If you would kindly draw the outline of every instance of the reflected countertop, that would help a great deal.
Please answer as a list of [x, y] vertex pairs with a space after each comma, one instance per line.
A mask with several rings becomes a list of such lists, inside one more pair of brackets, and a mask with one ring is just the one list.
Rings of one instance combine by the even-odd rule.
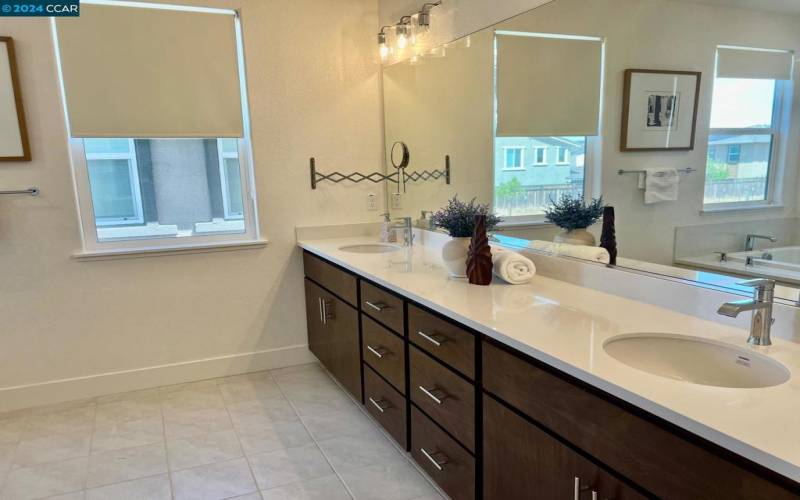
[[[491, 286], [471, 286], [464, 279], [451, 279], [442, 264], [439, 247], [420, 245], [385, 254], [355, 254], [339, 250], [341, 246], [376, 242], [374, 237], [345, 238], [299, 241], [301, 247], [581, 380], [796, 481], [800, 481], [800, 346], [777, 338], [771, 347], [754, 348], [745, 344], [749, 332], [549, 278], [537, 276], [529, 285], [511, 286], [496, 279]], [[685, 334], [721, 341], [746, 349], [753, 349], [782, 363], [793, 374], [788, 382], [774, 387], [755, 389], [736, 389], [705, 386], [664, 378], [634, 369], [613, 359], [603, 349], [604, 342], [614, 335], [640, 332]]]

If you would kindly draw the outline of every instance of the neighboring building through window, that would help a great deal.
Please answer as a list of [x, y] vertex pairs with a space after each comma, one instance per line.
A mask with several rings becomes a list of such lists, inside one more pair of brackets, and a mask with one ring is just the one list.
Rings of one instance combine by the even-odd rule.
[[523, 143], [522, 156], [531, 154], [537, 167], [520, 171], [504, 168], [495, 168], [494, 207], [498, 214], [506, 217], [527, 216], [540, 216], [551, 201], [567, 194], [580, 196], [584, 194], [584, 172], [587, 143], [586, 137], [496, 137], [495, 142], [495, 165], [506, 165], [507, 152], [512, 144], [516, 149]]
[[738, 164], [740, 160], [741, 156], [741, 152], [742, 146], [741, 144], [728, 145], [728, 160], [727, 160], [729, 164]]

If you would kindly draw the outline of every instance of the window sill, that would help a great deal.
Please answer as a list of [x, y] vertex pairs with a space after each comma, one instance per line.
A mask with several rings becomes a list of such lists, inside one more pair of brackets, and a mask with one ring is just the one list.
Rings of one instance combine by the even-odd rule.
[[225, 243], [212, 243], [188, 246], [155, 247], [127, 249], [114, 249], [87, 251], [83, 251], [73, 254], [73, 258], [80, 261], [88, 261], [150, 257], [216, 252], [262, 248], [268, 244], [268, 240], [262, 239], [257, 240]]
[[704, 208], [700, 211], [701, 215], [737, 212], [781, 209], [786, 207], [781, 204], [765, 204], [763, 205], [738, 206], [724, 207], [724, 206]]
[[539, 227], [548, 226], [554, 226], [554, 224], [548, 222], [541, 220], [543, 221], [516, 221], [504, 222], [498, 225], [495, 231], [498, 232], [502, 232], [505, 230], [515, 230], [519, 229]]

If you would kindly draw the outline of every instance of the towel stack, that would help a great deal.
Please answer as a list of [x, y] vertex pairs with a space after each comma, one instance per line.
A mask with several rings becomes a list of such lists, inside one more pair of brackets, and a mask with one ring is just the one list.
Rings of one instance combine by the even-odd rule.
[[503, 280], [513, 285], [525, 284], [532, 280], [536, 272], [536, 268], [533, 262], [529, 259], [520, 254], [497, 247], [493, 246], [492, 250], [493, 270], [494, 274]]

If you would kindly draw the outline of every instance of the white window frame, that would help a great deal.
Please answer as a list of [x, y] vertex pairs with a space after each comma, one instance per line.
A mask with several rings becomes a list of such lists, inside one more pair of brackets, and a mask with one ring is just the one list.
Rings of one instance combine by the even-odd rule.
[[[536, 146], [533, 148], [534, 152], [534, 159], [533, 166], [545, 166], [548, 164], [547, 159], [547, 152], [548, 148], [543, 146]], [[539, 152], [542, 152], [542, 162], [538, 161]]]
[[136, 154], [135, 143], [133, 139], [128, 139], [128, 153], [113, 153], [109, 152], [95, 153], [86, 153], [87, 169], [87, 178], [88, 176], [88, 162], [100, 160], [126, 160], [128, 165], [129, 181], [131, 185], [131, 191], [134, 204], [134, 218], [104, 218], [96, 220], [98, 227], [125, 225], [139, 225], [144, 223], [143, 206]]
[[[525, 147], [521, 146], [503, 146], [503, 171], [521, 171], [525, 170]], [[520, 167], [509, 167], [507, 164], [507, 154], [509, 150], [520, 150]]]
[[[744, 201], [713, 203], [703, 203], [703, 212], [714, 212], [719, 210], [748, 209], [781, 205], [781, 191], [785, 169], [787, 138], [790, 128], [793, 88], [793, 81], [776, 81], [773, 107], [772, 124], [771, 128], [709, 128], [709, 140], [712, 135], [744, 136], [751, 135], [770, 135], [772, 139], [767, 175], [767, 185], [764, 200]], [[730, 148], [725, 152], [725, 159], [729, 160]], [[741, 161], [741, 150], [739, 163]]]
[[[235, 159], [239, 162], [239, 156], [238, 152], [225, 152], [223, 146], [224, 139], [218, 139], [217, 144], [219, 173], [222, 192], [224, 220], [240, 220], [244, 219], [244, 213], [236, 214], [231, 212], [231, 202], [229, 194], [229, 183], [225, 161], [227, 159]], [[241, 172], [242, 168], [240, 163], [239, 171]]]
[[[89, 183], [86, 155], [83, 139], [71, 137], [62, 73], [55, 19], [51, 19], [51, 34], [53, 42], [53, 49], [60, 80], [60, 92], [67, 132], [81, 231], [83, 249], [75, 255], [79, 258], [86, 256], [91, 257], [104, 254], [119, 255], [176, 250], [181, 251], [194, 249], [235, 247], [236, 245], [259, 244], [265, 243], [260, 234], [255, 191], [255, 183], [252, 159], [251, 130], [249, 111], [249, 104], [241, 25], [241, 20], [237, 11], [225, 11], [235, 16], [235, 26], [243, 124], [243, 137], [237, 139], [244, 212], [244, 232], [240, 233], [223, 232], [212, 234], [195, 233], [190, 236], [175, 237], [171, 235], [165, 237], [151, 236], [99, 241], [97, 228], [102, 228], [95, 219]], [[194, 7], [185, 7], [192, 11]]]
[[[556, 165], [570, 165], [570, 153], [569, 149], [563, 146], [557, 146], [556, 151]], [[564, 161], [561, 161], [561, 155], [563, 151], [564, 157]]]

